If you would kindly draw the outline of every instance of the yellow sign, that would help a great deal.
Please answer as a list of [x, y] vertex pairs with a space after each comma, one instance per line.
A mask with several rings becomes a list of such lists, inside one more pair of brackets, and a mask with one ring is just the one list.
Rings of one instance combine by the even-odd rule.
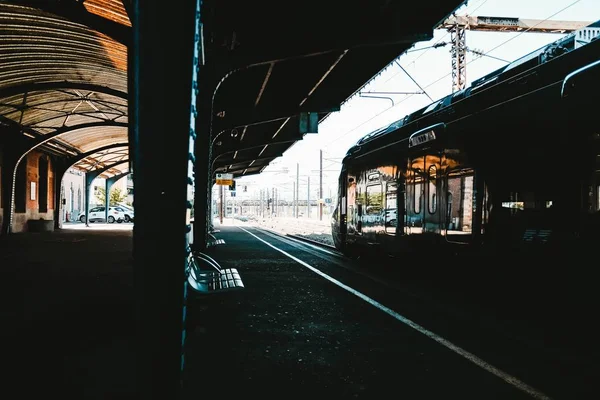
[[233, 180], [231, 179], [217, 179], [216, 182], [217, 185], [225, 185], [230, 186], [228, 185], [233, 185]]
[[219, 173], [217, 174], [216, 175], [216, 184], [219, 185], [233, 185], [233, 174], [229, 173]]

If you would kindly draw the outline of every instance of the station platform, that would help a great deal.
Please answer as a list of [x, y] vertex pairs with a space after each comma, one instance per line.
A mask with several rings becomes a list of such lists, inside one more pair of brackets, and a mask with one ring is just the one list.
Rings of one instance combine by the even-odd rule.
[[[593, 349], [586, 355], [561, 352], [538, 337], [508, 329], [499, 321], [427, 295], [409, 283], [383, 281], [365, 269], [357, 270], [340, 257], [243, 223], [236, 226], [220, 226], [215, 236], [225, 243], [209, 247], [207, 253], [224, 268], [237, 268], [244, 283], [244, 289], [204, 295], [189, 291], [183, 399], [213, 398], [266, 397], [381, 398], [390, 396], [414, 399], [459, 398], [463, 399], [594, 398], [598, 372]], [[3, 350], [7, 383], [15, 383], [24, 399], [58, 395], [64, 399], [130, 399], [135, 397], [135, 376], [131, 242], [133, 233], [122, 226], [119, 231], [98, 225], [97, 229], [66, 229], [48, 233], [11, 235], [0, 240], [0, 262], [2, 273]]]

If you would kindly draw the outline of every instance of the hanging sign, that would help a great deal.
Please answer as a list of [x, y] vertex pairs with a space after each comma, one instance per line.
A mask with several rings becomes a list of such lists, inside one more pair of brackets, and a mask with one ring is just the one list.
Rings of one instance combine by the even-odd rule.
[[219, 185], [233, 185], [234, 180], [233, 179], [233, 174], [227, 173], [217, 173], [216, 176], [216, 184]]

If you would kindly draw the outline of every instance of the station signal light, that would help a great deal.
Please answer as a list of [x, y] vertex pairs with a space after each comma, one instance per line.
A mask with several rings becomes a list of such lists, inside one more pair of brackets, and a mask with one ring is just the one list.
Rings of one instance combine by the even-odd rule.
[[231, 182], [234, 182], [230, 185], [229, 186], [229, 190], [231, 191], [235, 191], [236, 189], [236, 184], [235, 180]]
[[246, 192], [247, 192], [247, 186], [244, 186], [244, 187], [243, 191]]

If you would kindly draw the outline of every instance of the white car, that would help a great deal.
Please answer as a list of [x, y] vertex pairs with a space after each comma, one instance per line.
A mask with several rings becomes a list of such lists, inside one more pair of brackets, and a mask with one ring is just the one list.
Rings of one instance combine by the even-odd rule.
[[124, 221], [127, 222], [133, 222], [134, 220], [134, 212], [133, 208], [123, 205], [118, 205], [114, 207], [119, 211], [123, 211], [124, 215]]
[[[108, 214], [108, 223], [115, 223], [113, 222], [122, 223], [125, 219], [125, 214], [123, 209], [119, 207], [109, 207]], [[89, 222], [104, 221], [106, 216], [104, 211], [106, 210], [104, 206], [98, 206], [90, 209], [88, 216]], [[78, 219], [80, 222], [85, 223], [85, 213], [81, 213]]]

